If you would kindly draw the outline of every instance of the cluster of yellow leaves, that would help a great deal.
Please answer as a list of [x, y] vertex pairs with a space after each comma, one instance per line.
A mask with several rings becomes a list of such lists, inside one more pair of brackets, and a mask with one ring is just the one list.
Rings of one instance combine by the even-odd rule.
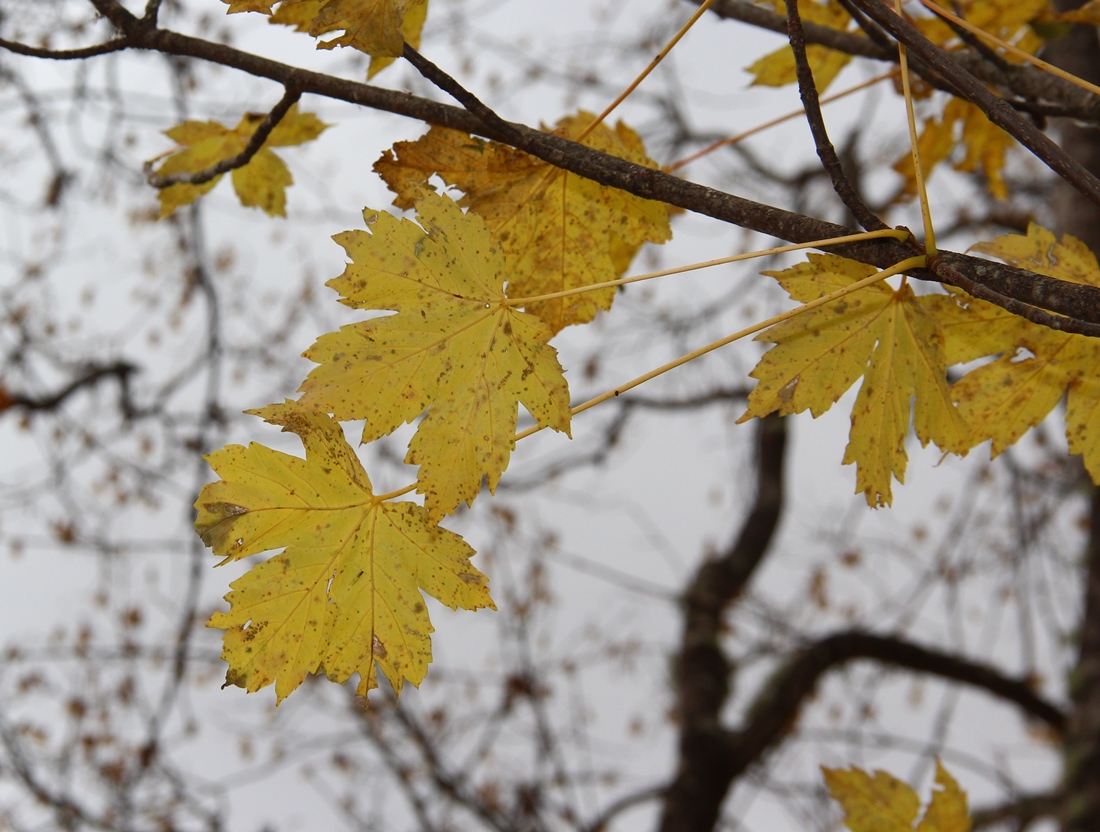
[[[789, 46], [783, 46], [753, 63], [745, 70], [753, 75], [753, 85], [770, 86], [782, 86], [797, 82], [796, 67], [793, 53]], [[809, 44], [806, 49], [807, 57], [818, 91], [824, 91], [852, 58], [849, 54], [817, 44]], [[845, 32], [851, 27], [852, 19], [845, 9], [835, 0], [798, 0], [798, 10], [803, 23], [823, 26]], [[757, 3], [785, 16], [787, 12], [785, 0], [757, 0]]]
[[206, 457], [221, 480], [204, 487], [198, 500], [196, 526], [208, 546], [228, 562], [280, 547], [285, 551], [254, 568], [232, 584], [229, 613], [215, 613], [207, 626], [226, 629], [222, 658], [230, 665], [226, 682], [253, 691], [273, 683], [281, 701], [310, 674], [322, 672], [340, 684], [358, 672], [360, 695], [377, 686], [377, 666], [398, 693], [405, 679], [416, 685], [424, 678], [431, 658], [431, 627], [421, 590], [452, 608], [493, 607], [484, 575], [469, 563], [474, 551], [458, 536], [438, 527], [421, 507], [409, 502], [383, 502], [374, 496], [370, 480], [335, 419], [287, 403], [257, 411], [264, 419], [298, 435], [305, 448], [305, 460], [254, 444], [229, 446]]
[[330, 49], [339, 46], [349, 46], [372, 56], [367, 78], [372, 77], [402, 55], [405, 41], [416, 48], [420, 45], [421, 32], [426, 19], [428, 0], [222, 0], [229, 5], [228, 13], [245, 12], [259, 12], [270, 16], [270, 23], [287, 25], [316, 37], [336, 32], [344, 32], [341, 36], [318, 43], [318, 48]]
[[[484, 576], [468, 563], [473, 551], [456, 535], [436, 525], [462, 502], [472, 502], [484, 481], [494, 490], [513, 450], [519, 403], [543, 426], [569, 432], [569, 393], [546, 322], [511, 305], [504, 291], [508, 270], [481, 217], [463, 211], [446, 196], [425, 193], [416, 205], [418, 223], [367, 210], [363, 213], [371, 231], [350, 231], [336, 236], [351, 260], [343, 275], [329, 282], [348, 305], [372, 312], [387, 312], [321, 337], [306, 355], [319, 364], [302, 385], [302, 399], [252, 412], [300, 436], [307, 452], [304, 460], [259, 446], [230, 446], [207, 457], [220, 480], [204, 487], [196, 503], [196, 526], [205, 542], [228, 561], [279, 548], [285, 549], [232, 584], [229, 613], [214, 614], [208, 625], [225, 629], [223, 657], [229, 664], [226, 682], [253, 691], [274, 682], [280, 701], [310, 673], [323, 673], [341, 684], [358, 672], [360, 695], [377, 685], [376, 666], [399, 693], [404, 680], [419, 684], [430, 660], [430, 625], [420, 590], [455, 608], [492, 607]], [[422, 416], [405, 461], [419, 466], [418, 485], [426, 507], [376, 498], [360, 462], [344, 438], [340, 421], [364, 419], [363, 442], [375, 439]]]
[[[918, 147], [923, 171], [928, 175], [940, 163], [950, 158], [958, 147], [965, 147], [965, 153], [953, 163], [953, 169], [966, 172], [982, 171], [990, 192], [997, 199], [1007, 199], [1008, 193], [1002, 174], [1007, 151], [1016, 143], [1008, 134], [990, 122], [979, 108], [962, 99], [950, 98], [939, 115], [930, 117], [923, 122], [918, 139]], [[906, 153], [895, 162], [894, 169], [904, 178], [900, 197], [911, 198], [918, 192], [911, 153]]]
[[[227, 682], [252, 691], [274, 683], [280, 701], [313, 672], [342, 683], [358, 673], [360, 695], [375, 687], [379, 668], [395, 690], [423, 679], [430, 659], [429, 624], [421, 590], [456, 608], [492, 607], [484, 576], [468, 563], [473, 552], [458, 536], [437, 526], [446, 515], [474, 500], [484, 483], [494, 491], [513, 451], [520, 404], [543, 426], [569, 433], [571, 413], [568, 388], [550, 338], [566, 325], [588, 322], [613, 301], [613, 289], [584, 292], [584, 288], [622, 276], [641, 244], [670, 239], [668, 208], [559, 170], [519, 151], [435, 127], [420, 141], [400, 144], [376, 165], [398, 196], [397, 206], [417, 209], [417, 222], [366, 209], [367, 230], [336, 235], [350, 260], [343, 275], [329, 282], [344, 303], [371, 314], [365, 320], [320, 337], [306, 355], [318, 365], [302, 384], [300, 399], [251, 412], [300, 436], [307, 452], [304, 460], [257, 445], [228, 447], [208, 457], [220, 480], [205, 487], [198, 498], [196, 528], [224, 562], [275, 549], [284, 550], [231, 584], [229, 612], [214, 614], [208, 625], [223, 629]], [[418, 421], [405, 461], [418, 467], [416, 488], [425, 506], [374, 497], [369, 479], [343, 435], [341, 421], [362, 420], [364, 444]], [[240, 153], [263, 117], [248, 115], [234, 131], [212, 122], [187, 122], [167, 132], [184, 148], [167, 159], [157, 173], [195, 172]], [[266, 146], [232, 176], [243, 201], [283, 214], [289, 171]], [[371, 4], [350, 0], [283, 0], [271, 20], [319, 32], [342, 28], [352, 40], [363, 33], [342, 16]], [[584, 141], [588, 145], [654, 168], [637, 134], [621, 123], [614, 129], [598, 125]], [[271, 134], [270, 146], [314, 139], [326, 125], [293, 109]], [[199, 186], [176, 185], [161, 191], [162, 215], [212, 189], [215, 181]], [[584, 112], [558, 122], [557, 134], [578, 139], [595, 117]], [[461, 205], [433, 192], [426, 180], [436, 174], [465, 192]], [[272, 12], [274, 2], [233, 0], [230, 10]], [[422, 23], [426, 2], [401, 7]], [[571, 289], [583, 293], [565, 298], [540, 297]]]
[[[952, 159], [960, 148], [965, 150], [952, 162], [954, 169], [965, 172], [981, 171], [993, 197], [1006, 200], [1007, 192], [1002, 175], [1006, 153], [1015, 143], [1011, 137], [989, 121], [979, 108], [959, 99], [950, 99], [937, 112], [926, 117], [920, 129], [919, 146], [923, 168], [927, 176], [939, 163]], [[1100, 0], [1096, 0], [1076, 12], [1056, 14], [1050, 0], [957, 0], [948, 4], [945, 0], [934, 0], [937, 4], [965, 19], [970, 23], [1028, 53], [1034, 53], [1046, 42], [1039, 32], [1046, 21], [1100, 24]], [[793, 54], [789, 46], [784, 46], [753, 63], [747, 69], [753, 76], [753, 85], [780, 86], [797, 81]], [[798, 10], [805, 22], [845, 31], [852, 27], [851, 17], [836, 0], [799, 0]], [[812, 43], [807, 48], [807, 55], [819, 91], [824, 91], [850, 59], [850, 55]], [[932, 42], [946, 49], [959, 49], [967, 46], [942, 18], [924, 15], [911, 20]], [[893, 166], [903, 179], [898, 198], [911, 198], [917, 193], [911, 154], [905, 153]], [[757, 0], [760, 4], [786, 15], [785, 0]]]
[[939, 788], [933, 791], [932, 797], [918, 823], [920, 799], [911, 787], [883, 771], [875, 771], [873, 775], [859, 769], [839, 770], [823, 769], [824, 777], [831, 796], [841, 805], [845, 812], [844, 823], [853, 832], [957, 832], [970, 832], [972, 822], [969, 815], [966, 795], [943, 766], [937, 760], [935, 782]]
[[[938, 164], [949, 159], [957, 148], [965, 148], [965, 152], [953, 162], [953, 169], [965, 172], [981, 171], [991, 194], [998, 199], [1007, 199], [1008, 193], [1002, 176], [1007, 150], [1016, 143], [1009, 135], [990, 122], [979, 108], [961, 99], [949, 98], [940, 113], [927, 117], [921, 126], [918, 144], [922, 166], [927, 177]], [[1032, 25], [1053, 15], [1051, 0], [965, 0], [950, 3], [934, 0], [935, 4], [955, 13], [973, 25], [1030, 54], [1034, 54], [1045, 42]], [[966, 46], [947, 22], [938, 17], [922, 17], [912, 21], [930, 41], [946, 49], [959, 49]], [[893, 168], [902, 176], [903, 182], [899, 197], [912, 199], [916, 194], [916, 183], [911, 154], [906, 153], [897, 160]], [[1020, 60], [1009, 55], [1007, 60]]]
[[[459, 204], [482, 217], [494, 239], [499, 243], [511, 268], [508, 297], [525, 298], [580, 288], [622, 277], [639, 247], [646, 242], [662, 243], [671, 238], [667, 207], [594, 182], [548, 164], [524, 152], [447, 128], [433, 127], [417, 141], [397, 143], [373, 167], [397, 195], [394, 204], [402, 209], [412, 207], [434, 174], [465, 193]], [[609, 288], [528, 304], [525, 309], [543, 319], [554, 333], [569, 325], [590, 322], [598, 311], [610, 309], [616, 290]], [[655, 167], [636, 132], [620, 122], [613, 130], [601, 124], [583, 141], [585, 145], [648, 167]], [[575, 140], [595, 118], [584, 111], [558, 121], [553, 133]]]
[[[286, 189], [294, 181], [284, 162], [269, 147], [297, 145], [317, 138], [328, 126], [311, 113], [299, 113], [295, 104], [269, 135], [263, 147], [243, 166], [232, 170], [231, 179], [241, 204], [247, 207], [259, 207], [270, 215], [285, 216]], [[265, 118], [264, 114], [246, 113], [234, 130], [214, 121], [186, 121], [166, 131], [166, 135], [182, 148], [165, 158], [155, 171], [158, 175], [165, 176], [180, 173], [198, 173], [243, 152], [256, 129]], [[177, 208], [191, 203], [215, 187], [221, 176], [199, 185], [180, 183], [159, 190], [160, 218], [169, 215]]]
[[[771, 328], [757, 338], [774, 344], [750, 375], [758, 380], [742, 420], [771, 413], [790, 414], [810, 410], [815, 417], [828, 410], [859, 378], [863, 380], [852, 411], [849, 441], [843, 462], [857, 465], [857, 489], [873, 507], [890, 504], [892, 479], [903, 481], [907, 457], [905, 443], [911, 419], [921, 445], [933, 442], [944, 451], [960, 454], [989, 439], [995, 456], [1018, 441], [1026, 431], [1042, 422], [1067, 393], [1067, 439], [1072, 453], [1080, 454], [1093, 480], [1100, 483], [1100, 340], [1044, 328], [956, 290], [947, 294], [917, 295], [904, 281], [898, 289], [877, 283]], [[1061, 243], [1047, 230], [1033, 224], [1026, 235], [1008, 235], [974, 249], [1017, 267], [1076, 283], [1100, 286], [1100, 266], [1090, 250], [1068, 234]], [[769, 272], [796, 301], [808, 302], [873, 274], [875, 269], [834, 255], [813, 254], [807, 262], [779, 272]], [[993, 360], [970, 371], [949, 387], [947, 367], [995, 356]]]

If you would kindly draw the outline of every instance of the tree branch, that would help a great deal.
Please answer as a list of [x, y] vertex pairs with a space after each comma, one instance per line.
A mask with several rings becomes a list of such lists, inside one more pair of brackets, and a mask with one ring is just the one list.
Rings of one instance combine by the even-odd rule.
[[882, 230], [888, 228], [865, 203], [845, 175], [842, 164], [828, 135], [820, 107], [818, 92], [806, 52], [806, 40], [797, 2], [787, 3], [789, 40], [794, 55], [800, 96], [803, 103], [807, 121], [814, 139], [818, 157], [824, 169], [830, 177], [835, 192], [862, 227], [867, 230]]
[[[982, 81], [1009, 89], [1025, 99], [1048, 102], [1062, 109], [1064, 115], [1088, 122], [1100, 122], [1100, 97], [1078, 86], [1029, 65], [1013, 65], [1004, 71], [992, 65], [981, 56], [970, 52], [954, 52], [953, 56], [958, 65]], [[873, 40], [853, 32], [843, 32], [819, 25], [806, 23], [804, 27], [808, 43], [820, 44], [854, 56], [894, 63], [898, 62], [897, 50], [884, 48]], [[718, 16], [743, 22], [787, 36], [787, 25], [785, 16], [741, 0], [716, 0], [710, 10]], [[927, 83], [949, 92], [955, 92], [926, 62], [911, 55], [910, 65]], [[703, 0], [690, 0], [697, 4]]]
[[[400, 114], [432, 124], [482, 135], [512, 144], [553, 165], [603, 184], [791, 242], [807, 242], [852, 233], [852, 229], [756, 202], [672, 176], [522, 125], [506, 122], [506, 136], [486, 126], [478, 116], [454, 106], [290, 66], [223, 45], [161, 29], [145, 29], [141, 21], [112, 0], [90, 0], [125, 33], [132, 46], [233, 67], [254, 76], [268, 78], [290, 88], [367, 107]], [[892, 238], [826, 247], [828, 251], [884, 269], [921, 252]], [[941, 251], [941, 259], [948, 259], [959, 272], [974, 283], [984, 282], [975, 275], [995, 276], [1005, 284], [1023, 285], [1038, 278], [1029, 272], [959, 254]], [[1045, 293], [1046, 309], [1066, 315], [1061, 302], [1078, 309], [1080, 298], [1090, 297], [1088, 317], [1079, 318], [1087, 324], [1100, 323], [1100, 288], [1067, 283], [1048, 278], [1050, 290]], [[1068, 320], [1061, 325], [1063, 330], [1093, 335], [1096, 331]], [[943, 280], [925, 269], [909, 272], [914, 278]]]
[[1100, 205], [1100, 180], [1081, 164], [1066, 153], [1030, 121], [1021, 117], [1017, 111], [1003, 99], [994, 94], [972, 74], [957, 63], [952, 55], [928, 41], [915, 27], [879, 0], [851, 0], [855, 5], [930, 66], [949, 83], [958, 89], [960, 96], [981, 109], [989, 120], [1015, 138], [1056, 173], [1095, 203]]
[[1015, 830], [1023, 830], [1039, 819], [1056, 816], [1065, 799], [1061, 793], [1053, 793], [1024, 796], [1002, 805], [992, 807], [975, 809], [972, 813], [972, 830], [980, 830], [992, 826], [1015, 821]]
[[713, 829], [723, 800], [737, 772], [730, 766], [727, 731], [721, 726], [721, 712], [729, 696], [732, 666], [722, 647], [724, 613], [745, 588], [769, 548], [781, 516], [784, 488], [784, 464], [786, 444], [786, 422], [773, 414], [759, 421], [756, 494], [754, 503], [732, 546], [721, 557], [707, 562], [698, 569], [682, 597], [684, 629], [674, 663], [673, 680], [680, 726], [679, 759], [676, 773], [668, 789], [660, 825], [661, 832], [702, 832]]
[[56, 60], [80, 60], [119, 51], [127, 48], [131, 45], [126, 37], [119, 37], [103, 43], [81, 48], [66, 50], [54, 50], [38, 48], [0, 38], [0, 49], [5, 49], [15, 54], [36, 58]]
[[28, 411], [49, 411], [58, 409], [68, 398], [84, 388], [93, 386], [105, 378], [114, 377], [118, 379], [121, 391], [122, 412], [128, 417], [135, 412], [129, 393], [130, 376], [139, 370], [137, 366], [125, 361], [119, 361], [112, 364], [99, 366], [94, 365], [89, 367], [78, 377], [56, 392], [41, 396], [31, 396], [6, 392], [0, 389], [0, 411], [11, 408], [18, 408]]

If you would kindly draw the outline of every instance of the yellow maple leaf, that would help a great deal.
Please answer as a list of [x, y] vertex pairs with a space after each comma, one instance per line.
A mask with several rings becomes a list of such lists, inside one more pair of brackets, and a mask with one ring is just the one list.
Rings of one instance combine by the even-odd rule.
[[943, 765], [937, 759], [935, 782], [940, 788], [933, 791], [932, 798], [918, 827], [916, 832], [970, 832], [972, 821], [969, 815], [967, 796]]
[[[823, 768], [824, 779], [831, 795], [845, 810], [844, 824], [853, 832], [912, 832], [920, 807], [919, 797], [911, 787], [884, 771], [875, 771], [872, 775], [858, 768], [844, 770]], [[935, 782], [941, 788], [934, 791], [932, 798], [915, 832], [969, 832], [971, 825], [966, 796], [946, 769], [937, 761]]]
[[[976, 431], [975, 443], [991, 438], [994, 457], [1013, 444], [1028, 430], [1042, 422], [1063, 397], [1067, 395], [1066, 432], [1070, 452], [1082, 455], [1084, 464], [1095, 482], [1100, 482], [1100, 340], [1022, 323], [1017, 336], [1006, 344], [1006, 351], [997, 360], [971, 371], [952, 387], [952, 393], [965, 417]], [[1080, 241], [1067, 234], [1060, 243], [1050, 231], [1032, 223], [1026, 235], [1009, 235], [972, 247], [977, 251], [994, 256], [1011, 265], [1074, 283], [1100, 286], [1100, 270], [1095, 255]], [[1020, 356], [1012, 346], [1024, 347], [1031, 355]]]
[[[243, 166], [232, 171], [231, 178], [241, 204], [247, 207], [259, 207], [270, 215], [285, 216], [285, 190], [294, 181], [285, 164], [269, 147], [296, 145], [315, 139], [329, 126], [310, 113], [299, 113], [295, 104], [270, 134], [261, 149]], [[186, 121], [164, 132], [183, 149], [169, 155], [156, 169], [156, 175], [166, 176], [178, 173], [197, 173], [242, 152], [264, 118], [265, 114], [247, 113], [232, 131], [216, 121]], [[159, 190], [160, 218], [167, 216], [177, 208], [191, 203], [213, 188], [220, 179], [220, 175], [207, 182], [197, 185], [178, 183]]]
[[518, 404], [522, 404], [542, 425], [568, 433], [570, 420], [568, 389], [554, 349], [547, 343], [552, 333], [540, 319], [508, 305], [503, 286], [508, 273], [504, 256], [493, 246], [481, 217], [464, 213], [446, 196], [428, 194], [416, 205], [420, 225], [382, 213], [364, 213], [373, 231], [349, 231], [335, 236], [352, 261], [342, 276], [328, 283], [343, 295], [343, 303], [362, 309], [395, 311], [399, 314], [367, 320], [321, 337], [305, 356], [318, 363], [301, 387], [303, 406], [328, 412], [343, 420], [365, 419], [363, 442], [380, 437], [427, 412], [409, 446], [406, 462], [419, 465], [418, 486], [434, 519], [475, 498], [484, 477], [494, 491], [514, 447]]
[[[428, 0], [280, 0], [222, 0], [230, 6], [228, 13], [253, 11], [271, 15], [270, 23], [292, 26], [315, 37], [334, 32], [345, 32], [342, 36], [318, 43], [318, 48], [329, 49], [339, 46], [350, 46], [373, 57], [367, 76], [372, 77], [402, 54], [405, 41], [415, 48], [419, 46], [422, 28], [426, 19]], [[272, 11], [277, 2], [279, 7]]]
[[[756, 61], [745, 70], [753, 75], [752, 85], [769, 86], [782, 86], [797, 82], [796, 66], [792, 50], [788, 44]], [[807, 59], [813, 73], [815, 84], [819, 92], [824, 91], [852, 58], [849, 54], [817, 44], [808, 44], [806, 48]], [[803, 23], [820, 25], [846, 32], [851, 22], [850, 16], [836, 0], [828, 0], [824, 3], [813, 0], [799, 0], [798, 7]], [[786, 4], [781, 0], [767, 0], [764, 4], [780, 14], [786, 15]]]
[[845, 809], [845, 824], [854, 832], [911, 832], [920, 808], [920, 800], [914, 791], [904, 782], [883, 771], [875, 771], [873, 776], [857, 768], [846, 770], [822, 768], [824, 777], [831, 796]]
[[252, 692], [273, 683], [280, 701], [298, 687], [308, 674], [323, 672], [338, 684], [359, 673], [358, 693], [363, 696], [376, 685], [379, 668], [398, 694], [406, 680], [417, 686], [424, 678], [431, 659], [431, 627], [422, 590], [453, 609], [494, 608], [484, 575], [469, 563], [474, 552], [458, 535], [435, 526], [424, 509], [410, 502], [382, 502], [374, 496], [371, 482], [336, 421], [326, 415], [304, 411], [288, 402], [256, 413], [300, 437], [305, 449], [305, 460], [255, 444], [229, 446], [205, 457], [221, 479], [204, 487], [196, 503], [196, 530], [224, 563], [282, 547], [282, 553], [262, 563], [231, 584], [229, 612], [215, 612], [206, 626], [225, 630], [222, 658], [229, 664], [226, 681]]
[[[925, 299], [915, 295], [907, 283], [897, 290], [881, 282], [784, 322], [756, 337], [774, 344], [750, 374], [758, 380], [741, 421], [775, 412], [785, 415], [810, 410], [815, 417], [825, 412], [862, 376], [863, 382], [852, 411], [849, 443], [842, 462], [857, 465], [857, 489], [873, 507], [890, 504], [892, 479], [903, 481], [907, 457], [904, 444], [909, 431], [911, 408], [914, 431], [923, 446], [931, 441], [944, 450], [963, 454], [971, 445], [969, 429], [955, 408], [947, 386], [943, 331]], [[811, 254], [807, 262], [779, 272], [770, 272], [796, 301], [808, 302], [874, 274], [875, 268], [834, 255]]]
[[[308, 33], [314, 21], [320, 13], [321, 9], [328, 0], [282, 0], [277, 9], [270, 13], [269, 23], [274, 24], [291, 26], [297, 31]], [[267, 3], [269, 7], [273, 3]]]
[[[965, 155], [953, 164], [954, 169], [965, 172], [973, 172], [980, 169], [986, 178], [989, 191], [996, 199], [1007, 199], [1008, 193], [1002, 174], [1007, 151], [1016, 143], [1010, 136], [987, 119], [984, 113], [974, 105], [960, 99], [951, 98], [939, 116], [925, 119], [917, 144], [925, 176], [929, 176], [936, 165], [949, 158], [956, 147], [962, 144], [966, 149]], [[901, 196], [912, 197], [916, 195], [916, 183], [911, 153], [906, 153], [895, 163], [894, 168], [904, 179]]]
[[[465, 193], [459, 203], [480, 215], [505, 252], [511, 268], [507, 294], [514, 298], [538, 296], [620, 278], [639, 247], [646, 242], [662, 243], [671, 238], [667, 206], [610, 188], [550, 165], [526, 153], [453, 130], [435, 127], [417, 141], [398, 143], [373, 166], [396, 194], [395, 206], [409, 208], [434, 174]], [[555, 333], [566, 326], [591, 321], [598, 311], [610, 309], [616, 290], [611, 288], [530, 304], [526, 309], [544, 320]], [[585, 139], [584, 144], [642, 165], [656, 167], [635, 132], [620, 122], [613, 130], [601, 124]], [[584, 111], [559, 121], [554, 133], [576, 139], [595, 117]]]

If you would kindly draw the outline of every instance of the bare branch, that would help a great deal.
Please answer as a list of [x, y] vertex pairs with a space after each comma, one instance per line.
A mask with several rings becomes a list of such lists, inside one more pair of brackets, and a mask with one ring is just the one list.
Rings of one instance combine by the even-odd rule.
[[91, 46], [69, 50], [54, 50], [38, 48], [24, 44], [0, 38], [0, 49], [5, 49], [13, 53], [30, 57], [55, 60], [80, 60], [120, 51], [129, 47], [130, 43], [126, 37], [119, 37], [103, 43]]
[[786, 445], [785, 420], [773, 415], [759, 421], [756, 499], [732, 546], [722, 556], [701, 565], [683, 595], [684, 627], [674, 665], [674, 686], [680, 730], [678, 767], [667, 794], [660, 825], [661, 832], [702, 832], [713, 828], [722, 803], [736, 773], [729, 754], [729, 732], [721, 726], [721, 712], [729, 696], [732, 666], [722, 647], [724, 612], [743, 591], [768, 550], [781, 516], [784, 490], [784, 464]]
[[1021, 832], [1040, 819], [1056, 816], [1065, 799], [1063, 795], [1057, 793], [1024, 796], [998, 806], [975, 809], [972, 813], [972, 829], [978, 830], [1014, 821], [1016, 830]]
[[54, 393], [40, 396], [32, 396], [9, 392], [0, 398], [0, 411], [9, 408], [17, 408], [28, 411], [50, 411], [58, 409], [68, 398], [85, 388], [94, 386], [104, 378], [117, 378], [121, 391], [121, 409], [125, 415], [130, 416], [135, 412], [129, 393], [130, 376], [139, 371], [137, 366], [125, 361], [119, 361], [108, 365], [87, 367], [81, 375]]
[[800, 95], [818, 155], [824, 169], [830, 177], [834, 190], [857, 221], [865, 230], [880, 230], [888, 228], [865, 203], [845, 175], [842, 164], [828, 135], [820, 107], [818, 92], [806, 52], [806, 39], [797, 3], [787, 3], [789, 40], [794, 55]]

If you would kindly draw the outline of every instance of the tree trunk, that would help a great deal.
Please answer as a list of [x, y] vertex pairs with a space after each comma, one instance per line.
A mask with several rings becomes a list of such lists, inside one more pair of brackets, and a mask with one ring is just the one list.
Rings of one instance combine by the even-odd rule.
[[[1084, 567], [1084, 598], [1078, 640], [1079, 653], [1070, 680], [1071, 713], [1064, 748], [1064, 798], [1060, 814], [1062, 832], [1095, 832], [1100, 829], [1100, 488], [1093, 488], [1090, 506], [1091, 518]], [[1096, 27], [1077, 26], [1069, 36], [1053, 43], [1044, 56], [1053, 63], [1094, 84], [1100, 83], [1100, 41]], [[1081, 239], [1093, 252], [1100, 253], [1100, 208], [1063, 183], [1059, 183], [1054, 202], [1058, 231]], [[1062, 148], [1094, 172], [1100, 173], [1100, 130], [1063, 120], [1054, 125]], [[1084, 5], [1082, 0], [1058, 0], [1059, 9], [1066, 10]]]

